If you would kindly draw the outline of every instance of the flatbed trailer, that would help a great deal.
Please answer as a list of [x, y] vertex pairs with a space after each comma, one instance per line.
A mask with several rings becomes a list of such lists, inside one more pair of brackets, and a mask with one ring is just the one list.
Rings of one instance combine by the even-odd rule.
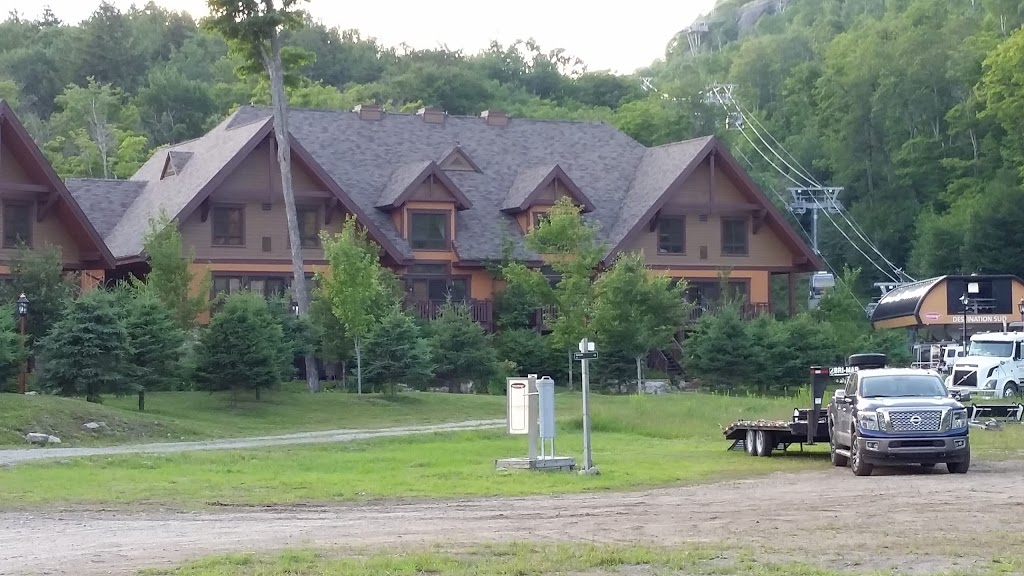
[[830, 368], [814, 366], [810, 370], [810, 382], [812, 405], [809, 409], [795, 408], [790, 421], [778, 420], [746, 420], [736, 421], [723, 430], [724, 437], [732, 442], [726, 450], [742, 450], [752, 456], [768, 457], [776, 450], [787, 451], [792, 444], [799, 444], [802, 451], [804, 446], [829, 441], [827, 414], [822, 411], [822, 397], [831, 379], [835, 377], [845, 377], [851, 370], [847, 368]]
[[727, 450], [743, 450], [753, 456], [770, 456], [773, 450], [787, 451], [791, 445], [798, 444], [803, 451], [803, 445], [829, 441], [826, 415], [820, 413], [816, 426], [811, 426], [812, 432], [809, 441], [808, 429], [812, 411], [805, 409], [795, 409], [791, 422], [765, 420], [733, 422], [723, 433], [726, 439], [733, 441]]

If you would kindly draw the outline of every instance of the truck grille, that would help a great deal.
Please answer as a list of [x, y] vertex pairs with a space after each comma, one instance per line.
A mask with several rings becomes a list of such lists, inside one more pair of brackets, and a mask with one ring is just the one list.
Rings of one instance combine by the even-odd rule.
[[891, 430], [895, 432], [936, 432], [940, 430], [941, 415], [941, 411], [932, 410], [930, 411], [913, 411], [891, 412], [889, 418]]
[[954, 370], [951, 381], [953, 386], [964, 386], [977, 387], [977, 372], [974, 370]]

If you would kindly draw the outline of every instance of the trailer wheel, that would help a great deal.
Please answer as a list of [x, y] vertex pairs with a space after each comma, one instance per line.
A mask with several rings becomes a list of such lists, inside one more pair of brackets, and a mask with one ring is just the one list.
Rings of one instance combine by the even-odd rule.
[[762, 430], [757, 430], [755, 442], [756, 446], [756, 454], [760, 457], [770, 457], [774, 446], [772, 442], [773, 432]]
[[745, 444], [744, 445], [746, 453], [751, 456], [756, 456], [755, 436], [756, 436], [754, 429], [748, 429], [746, 432]]

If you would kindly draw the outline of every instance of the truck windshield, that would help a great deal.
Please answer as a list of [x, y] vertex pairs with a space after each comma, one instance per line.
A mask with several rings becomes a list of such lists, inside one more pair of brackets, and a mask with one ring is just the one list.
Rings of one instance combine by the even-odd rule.
[[878, 397], [911, 397], [920, 396], [924, 397], [941, 396], [946, 396], [947, 392], [942, 380], [935, 376], [906, 374], [904, 375], [883, 375], [866, 377], [861, 380], [861, 396], [865, 398]]
[[1013, 342], [991, 341], [979, 341], [971, 341], [968, 350], [968, 356], [992, 357], [1008, 358], [1012, 355]]

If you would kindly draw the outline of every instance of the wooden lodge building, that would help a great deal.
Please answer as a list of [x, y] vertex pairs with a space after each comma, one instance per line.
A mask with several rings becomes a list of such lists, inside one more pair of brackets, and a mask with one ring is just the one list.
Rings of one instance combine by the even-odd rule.
[[[715, 305], [721, 271], [729, 270], [731, 284], [745, 298], [749, 313], [770, 310], [771, 276], [789, 275], [789, 307], [794, 307], [795, 275], [820, 270], [823, 265], [717, 138], [707, 137], [647, 148], [606, 123], [513, 118], [493, 110], [464, 118], [430, 107], [413, 114], [391, 113], [371, 104], [348, 111], [290, 110], [292, 172], [307, 273], [312, 274], [326, 265], [318, 237], [319, 230], [338, 231], [346, 214], [354, 215], [381, 249], [382, 262], [404, 278], [408, 306], [429, 318], [448, 293], [471, 304], [476, 319], [493, 328], [493, 295], [502, 287], [487, 270], [487, 264], [501, 259], [504, 241], [511, 241], [518, 257], [539, 267], [544, 263], [525, 246], [524, 235], [559, 197], [568, 196], [599, 228], [607, 265], [620, 251], [644, 250], [649, 267], [689, 282], [691, 299], [707, 309]], [[200, 138], [161, 148], [128, 180], [59, 179], [9, 107], [0, 100], [0, 197], [2, 204], [0, 275], [6, 273], [11, 251], [19, 239], [34, 247], [52, 243], [61, 249], [67, 269], [84, 270], [90, 285], [148, 271], [142, 242], [150, 221], [162, 211], [177, 221], [187, 249], [195, 250], [195, 265], [211, 271], [214, 292], [248, 289], [270, 293], [290, 286], [291, 264], [271, 112], [266, 108], [243, 106]]]

